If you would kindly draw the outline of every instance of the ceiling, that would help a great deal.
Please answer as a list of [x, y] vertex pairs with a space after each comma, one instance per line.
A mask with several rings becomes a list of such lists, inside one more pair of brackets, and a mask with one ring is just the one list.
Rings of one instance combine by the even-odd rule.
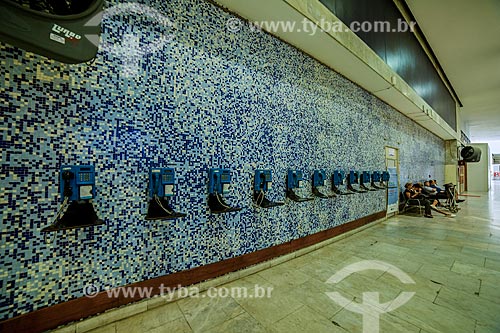
[[406, 0], [419, 26], [422, 31], [463, 104], [463, 108], [459, 108], [460, 116], [464, 122], [464, 130], [473, 142], [485, 142], [500, 141], [500, 1], [496, 0]]

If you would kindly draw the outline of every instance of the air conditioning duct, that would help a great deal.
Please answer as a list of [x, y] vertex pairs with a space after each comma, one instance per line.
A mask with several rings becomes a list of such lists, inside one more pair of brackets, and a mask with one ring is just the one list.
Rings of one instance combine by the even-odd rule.
[[481, 151], [479, 147], [465, 146], [461, 151], [461, 156], [465, 162], [479, 162], [481, 157]]

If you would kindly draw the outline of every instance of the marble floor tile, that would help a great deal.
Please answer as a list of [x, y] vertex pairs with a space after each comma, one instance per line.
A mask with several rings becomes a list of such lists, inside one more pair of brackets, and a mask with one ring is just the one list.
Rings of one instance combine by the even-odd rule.
[[[421, 329], [416, 325], [394, 316], [389, 313], [380, 314], [379, 319], [379, 332], [412, 332], [419, 333]], [[334, 324], [352, 333], [363, 333], [363, 317], [361, 314], [355, 313], [344, 308], [336, 314], [330, 319]], [[372, 321], [377, 318], [372, 316], [371, 316]]]
[[483, 280], [487, 280], [493, 282], [500, 282], [500, 271], [495, 270], [487, 268], [477, 265], [473, 265], [461, 262], [457, 260], [452, 266], [451, 271], [467, 276], [472, 277]]
[[274, 323], [282, 319], [288, 315], [294, 312], [304, 305], [302, 303], [291, 295], [290, 290], [286, 290], [274, 289], [271, 298], [236, 298], [236, 300], [241, 307], [248, 313], [265, 327], [267, 328], [271, 327]]
[[403, 284], [396, 278], [392, 275], [386, 271], [383, 276], [378, 279], [378, 283], [385, 284], [387, 288], [393, 288], [394, 290], [398, 290], [408, 292], [413, 292], [421, 298], [430, 301], [434, 301], [438, 294], [440, 289], [443, 288], [441, 284], [434, 282], [427, 278], [419, 276], [415, 274], [408, 274], [416, 284]]
[[262, 287], [262, 288], [274, 290], [276, 287], [257, 273], [250, 275], [228, 283], [220, 287], [227, 288], [246, 288], [249, 292], [254, 290], [255, 287]]
[[197, 298], [186, 298], [178, 301], [178, 305], [192, 330], [195, 332], [203, 332], [245, 312], [242, 307], [231, 297], [208, 297], [208, 293], [201, 293]]
[[332, 332], [341, 332], [346, 333], [347, 331], [336, 325], [330, 320], [327, 318], [322, 316], [313, 310], [306, 306], [303, 306], [287, 316], [272, 325], [271, 332], [282, 333], [297, 333], [312, 332], [319, 333], [323, 332], [327, 333]]
[[331, 286], [331, 290], [334, 292], [338, 292], [346, 298], [354, 297], [354, 301], [361, 302], [364, 292], [378, 292], [380, 296], [380, 300], [379, 301], [383, 309], [389, 306], [390, 302], [398, 296], [402, 290], [402, 284], [396, 288], [392, 285], [387, 284], [384, 280], [374, 279], [370, 279], [358, 274], [353, 274], [338, 283]]
[[500, 328], [499, 328], [498, 324], [493, 327], [493, 326], [486, 325], [480, 322], [476, 322], [476, 325], [474, 333], [496, 333], [500, 332]]
[[95, 330], [87, 331], [90, 333], [113, 333], [117, 332], [116, 329], [116, 325], [117, 324], [113, 323], [111, 324], [94, 329]]
[[123, 332], [132, 330], [140, 332], [144, 332], [166, 324], [179, 318], [183, 318], [183, 314], [181, 312], [177, 303], [171, 303], [143, 312], [123, 320], [116, 322], [116, 332]]
[[[193, 332], [187, 321], [183, 318], [179, 318], [172, 321], [166, 323], [161, 326], [152, 329], [148, 331], [144, 331], [144, 332], [149, 333], [173, 333], [171, 332], [180, 333], [191, 333]], [[126, 332], [132, 332], [130, 331], [123, 331]]]
[[388, 254], [380, 253], [373, 253], [373, 259], [383, 261], [388, 263], [394, 265], [408, 274], [413, 274], [417, 272], [423, 266], [423, 262], [410, 260], [405, 256], [396, 256]]
[[476, 277], [471, 277], [457, 273], [452, 271], [447, 267], [432, 265], [431, 264], [425, 265], [425, 263], [422, 267], [415, 275], [420, 277], [425, 278], [434, 283], [449, 287], [455, 289], [463, 291], [471, 295], [473, 295], [479, 291], [480, 287], [480, 280]]
[[489, 258], [485, 258], [484, 267], [488, 269], [494, 270], [500, 272], [500, 254], [499, 252], [498, 260], [496, 260]]
[[[479, 297], [482, 298], [489, 300], [498, 304], [500, 303], [500, 289], [499, 282], [492, 282], [488, 281], [484, 280], [486, 281], [481, 281], [480, 286]], [[500, 318], [499, 321], [500, 323]]]
[[254, 318], [245, 312], [237, 316], [224, 322], [223, 323], [208, 330], [205, 330], [204, 333], [262, 333], [269, 332], [269, 330], [265, 328]]
[[443, 287], [440, 291], [434, 303], [460, 313], [464, 316], [491, 326], [494, 326], [498, 323], [500, 329], [500, 304], [491, 301], [477, 296], [471, 296], [471, 295], [460, 291], [445, 287]]
[[[332, 301], [326, 293], [336, 291], [335, 286], [313, 278], [291, 291], [291, 295], [294, 299], [303, 304], [308, 306], [309, 308], [327, 318], [331, 318], [336, 313], [342, 309], [342, 306]], [[354, 300], [354, 296], [350, 295], [344, 295], [347, 299]]]
[[461, 261], [459, 262], [480, 266], [480, 267], [484, 266], [485, 257], [484, 256], [480, 256], [459, 252], [454, 251], [450, 252], [445, 250], [439, 250], [439, 249], [434, 252], [434, 254], [439, 254], [443, 256], [448, 256], [451, 258], [455, 259], [455, 261]]
[[421, 298], [419, 296], [415, 295], [409, 302], [391, 312], [391, 315], [414, 325], [429, 332], [434, 332], [439, 333], [443, 332], [468, 333], [473, 333], [475, 326], [475, 320], [465, 317], [460, 313]]
[[491, 244], [491, 242], [488, 246], [488, 251], [493, 252], [495, 252], [499, 254], [499, 259], [500, 257], [500, 244], [496, 243], [497, 244]]
[[302, 284], [311, 278], [309, 275], [304, 273], [299, 270], [294, 269], [292, 264], [285, 263], [260, 272], [257, 274], [268, 281], [277, 288], [287, 289], [291, 289], [297, 286]]

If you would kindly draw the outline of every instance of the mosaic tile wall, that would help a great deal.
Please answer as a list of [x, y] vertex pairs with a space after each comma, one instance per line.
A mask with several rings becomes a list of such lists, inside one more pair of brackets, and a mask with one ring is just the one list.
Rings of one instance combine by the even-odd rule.
[[[334, 169], [380, 170], [384, 168], [384, 145], [400, 148], [402, 179], [444, 178], [444, 145], [442, 141], [351, 82], [290, 46], [268, 35], [242, 26], [238, 33], [227, 32], [226, 23], [231, 15], [202, 0], [158, 1], [149, 4], [174, 23], [174, 27], [159, 29], [143, 16], [134, 14], [108, 16], [104, 22], [101, 50], [92, 64], [66, 65], [2, 44], [0, 49], [1, 69], [1, 179], [0, 320], [82, 296], [84, 285], [93, 284], [101, 288], [124, 285], [241, 255], [330, 228], [385, 209], [385, 199], [382, 191], [303, 203], [291, 203], [269, 210], [253, 209], [251, 188], [254, 168], [271, 168], [274, 172], [274, 186], [269, 196], [276, 200], [284, 199], [285, 175], [288, 168], [302, 169], [309, 179], [316, 168], [325, 168], [330, 175]], [[93, 202], [107, 225], [91, 229], [58, 232], [54, 241], [47, 245], [40, 230], [51, 223], [59, 206], [57, 177], [60, 164], [95, 164], [98, 196]], [[171, 222], [145, 222], [147, 174], [149, 166], [171, 166], [176, 168], [178, 185], [174, 206], [188, 217]], [[244, 207], [241, 212], [215, 216], [207, 210], [207, 172], [210, 167], [231, 168], [234, 184], [227, 202]], [[104, 51], [113, 43], [120, 44], [127, 33], [141, 36], [130, 43], [139, 47], [157, 41], [158, 34], [171, 33], [171, 41], [147, 54]], [[135, 64], [139, 74], [135, 76], [124, 70], [130, 63]]]

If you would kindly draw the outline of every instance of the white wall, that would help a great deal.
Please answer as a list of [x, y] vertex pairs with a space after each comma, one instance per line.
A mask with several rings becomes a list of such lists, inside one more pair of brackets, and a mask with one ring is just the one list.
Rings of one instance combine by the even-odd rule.
[[472, 163], [467, 163], [467, 191], [472, 192], [485, 192], [489, 191], [491, 184], [490, 170], [491, 166], [491, 156], [489, 146], [487, 143], [473, 143], [475, 144], [470, 144], [470, 146], [481, 149], [482, 153], [481, 157], [480, 162]]
[[490, 150], [491, 154], [500, 154], [500, 140], [489, 140], [486, 138], [481, 138], [473, 141], [478, 142], [484, 142], [488, 143]]
[[500, 141], [491, 141], [487, 143], [490, 145], [491, 154], [500, 154]]

